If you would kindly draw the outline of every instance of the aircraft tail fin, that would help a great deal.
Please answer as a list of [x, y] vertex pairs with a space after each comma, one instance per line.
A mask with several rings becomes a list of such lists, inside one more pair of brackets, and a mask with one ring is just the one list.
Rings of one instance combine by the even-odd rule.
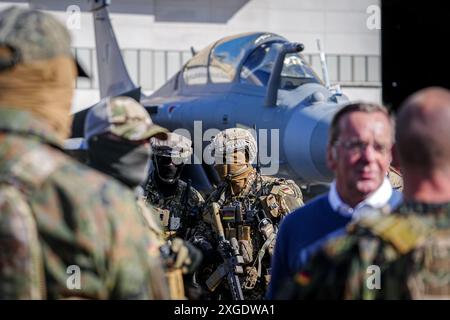
[[112, 27], [107, 6], [109, 1], [104, 1], [103, 4], [92, 8], [93, 12], [96, 45], [100, 95], [103, 98], [109, 96], [115, 96], [135, 90], [141, 89], [135, 85], [130, 76], [126, 67]]
[[29, 1], [31, 9], [46, 10], [66, 11], [72, 7], [77, 8], [76, 12], [85, 11], [89, 11], [93, 14], [95, 34], [100, 97], [103, 98], [110, 96], [116, 96], [128, 93], [133, 92], [133, 98], [137, 96], [141, 97], [141, 89], [132, 81], [124, 62], [110, 19], [108, 10], [111, 0], [88, 0], [78, 1], [60, 0], [56, 1], [40, 0]]

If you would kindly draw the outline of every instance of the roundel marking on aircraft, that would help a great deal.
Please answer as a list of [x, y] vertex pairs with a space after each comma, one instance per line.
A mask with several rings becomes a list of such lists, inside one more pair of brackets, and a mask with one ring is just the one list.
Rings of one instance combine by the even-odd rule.
[[168, 113], [170, 114], [175, 110], [176, 106], [177, 105], [172, 105], [168, 107]]

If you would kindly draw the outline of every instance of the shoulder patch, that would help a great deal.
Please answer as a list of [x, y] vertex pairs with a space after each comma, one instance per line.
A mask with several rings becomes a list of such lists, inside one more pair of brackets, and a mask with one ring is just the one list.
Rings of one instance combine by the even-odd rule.
[[270, 193], [276, 195], [287, 195], [294, 196], [295, 194], [294, 190], [292, 189], [290, 185], [288, 185], [284, 180], [282, 181], [275, 181], [273, 184], [271, 190], [270, 188]]
[[288, 186], [283, 186], [281, 189], [281, 190], [284, 194], [294, 196], [295, 194], [295, 192]]
[[26, 183], [36, 186], [40, 185], [60, 166], [64, 163], [63, 157], [56, 152], [52, 152], [45, 147], [40, 146], [27, 152], [10, 168], [13, 175]]

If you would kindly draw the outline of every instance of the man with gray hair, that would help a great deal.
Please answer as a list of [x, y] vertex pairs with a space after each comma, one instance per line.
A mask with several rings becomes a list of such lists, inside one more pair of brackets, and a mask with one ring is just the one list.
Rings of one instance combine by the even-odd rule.
[[286, 281], [290, 281], [296, 272], [306, 260], [327, 237], [335, 237], [350, 222], [358, 218], [366, 211], [372, 208], [381, 209], [385, 212], [389, 212], [391, 208], [397, 206], [401, 200], [401, 195], [393, 190], [386, 176], [391, 160], [391, 149], [393, 144], [394, 130], [391, 119], [386, 109], [380, 105], [364, 103], [354, 103], [346, 106], [336, 113], [331, 124], [327, 154], [327, 162], [330, 169], [334, 171], [335, 178], [328, 193], [318, 197], [290, 215], [283, 221], [278, 234], [274, 258], [272, 264], [272, 280], [268, 298], [275, 298], [278, 291]]
[[346, 234], [329, 242], [302, 268], [294, 279], [296, 286], [289, 298], [352, 299], [450, 299], [450, 142], [448, 138], [450, 134], [450, 92], [446, 89], [434, 87], [421, 90], [409, 97], [400, 109], [397, 120], [397, 143], [401, 167], [404, 173], [404, 202], [389, 215], [369, 215], [349, 226]]

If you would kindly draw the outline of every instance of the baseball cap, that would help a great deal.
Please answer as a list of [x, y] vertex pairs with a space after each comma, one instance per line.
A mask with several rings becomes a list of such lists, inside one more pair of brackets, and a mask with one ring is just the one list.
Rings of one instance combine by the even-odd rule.
[[135, 141], [144, 140], [157, 135], [162, 140], [167, 139], [167, 134], [168, 130], [153, 123], [148, 113], [143, 106], [130, 97], [120, 96], [119, 97], [105, 98], [89, 110], [85, 121], [84, 136], [88, 143], [91, 137], [107, 133], [111, 133], [126, 140]]
[[72, 54], [70, 45], [71, 41], [70, 33], [64, 25], [51, 15], [37, 10], [33, 10], [13, 6], [1, 11], [0, 12], [0, 48], [3, 49], [0, 55], [0, 72], [11, 68], [18, 64], [49, 59], [61, 55], [66, 55], [72, 57], [76, 63], [78, 76], [89, 77], [82, 67]]

